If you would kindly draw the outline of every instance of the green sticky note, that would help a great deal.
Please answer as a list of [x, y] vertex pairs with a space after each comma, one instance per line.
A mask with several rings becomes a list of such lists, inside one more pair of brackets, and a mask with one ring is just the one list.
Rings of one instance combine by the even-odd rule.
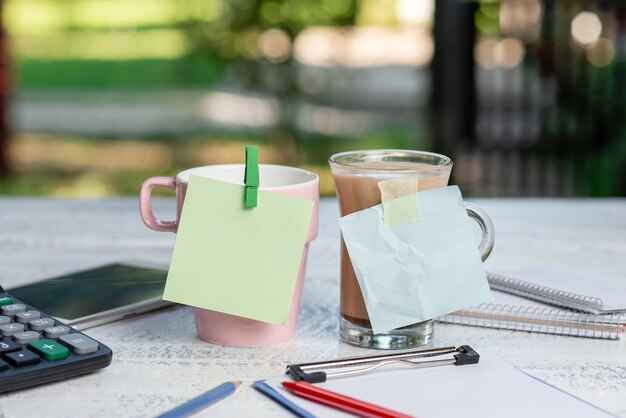
[[287, 321], [313, 208], [313, 202], [258, 189], [258, 205], [253, 211], [242, 206], [243, 186], [191, 175], [186, 194], [163, 298], [175, 302], [275, 324], [282, 325]]

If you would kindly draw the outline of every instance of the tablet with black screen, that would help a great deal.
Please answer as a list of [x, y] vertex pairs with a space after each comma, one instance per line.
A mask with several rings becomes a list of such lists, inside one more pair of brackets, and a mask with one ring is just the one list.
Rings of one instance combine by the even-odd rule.
[[38, 308], [78, 329], [83, 329], [129, 317], [167, 306], [173, 303], [161, 300], [167, 275], [166, 269], [132, 264], [115, 263], [48, 279], [9, 289], [10, 293], [19, 299]]

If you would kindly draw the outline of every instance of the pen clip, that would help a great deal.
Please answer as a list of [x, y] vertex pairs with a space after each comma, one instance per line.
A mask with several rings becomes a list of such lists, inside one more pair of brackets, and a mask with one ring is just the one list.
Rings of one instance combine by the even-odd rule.
[[[384, 366], [391, 364], [401, 364], [416, 368], [429, 367], [443, 365], [460, 365], [475, 364], [479, 362], [480, 355], [468, 345], [463, 345], [457, 348], [449, 347], [425, 350], [419, 350], [406, 353], [345, 359], [316, 363], [306, 363], [287, 366], [287, 373], [296, 381], [305, 381], [309, 383], [320, 383], [333, 378], [353, 376], [367, 373]], [[307, 372], [312, 369], [327, 369], [356, 366], [360, 364], [369, 365], [361, 368], [334, 372], [327, 372], [319, 370]], [[420, 359], [439, 356], [453, 353], [452, 358], [421, 361], [414, 361]]]

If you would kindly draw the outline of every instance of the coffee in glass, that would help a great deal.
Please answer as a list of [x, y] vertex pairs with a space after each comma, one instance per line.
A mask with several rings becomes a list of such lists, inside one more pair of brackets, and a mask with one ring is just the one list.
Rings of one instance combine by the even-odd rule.
[[[381, 193], [378, 185], [380, 181], [410, 176], [418, 176], [418, 191], [447, 186], [453, 164], [450, 158], [443, 155], [427, 152], [404, 150], [370, 150], [346, 152], [333, 155], [329, 161], [334, 179], [341, 216], [372, 207], [381, 203]], [[341, 259], [340, 336], [343, 341], [359, 346], [385, 349], [418, 347], [427, 344], [431, 341], [433, 330], [433, 321], [429, 320], [379, 334], [373, 333], [365, 303], [343, 239], [341, 245]], [[492, 223], [479, 208], [466, 204], [469, 216], [476, 220], [483, 231], [483, 241], [479, 249], [483, 260], [487, 257], [493, 245], [493, 231], [486, 230]]]

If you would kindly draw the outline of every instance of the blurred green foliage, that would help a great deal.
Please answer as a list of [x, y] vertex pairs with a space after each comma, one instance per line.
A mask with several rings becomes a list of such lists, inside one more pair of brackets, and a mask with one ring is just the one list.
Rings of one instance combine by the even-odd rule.
[[17, 61], [15, 66], [19, 77], [20, 86], [26, 89], [63, 89], [108, 90], [112, 88], [127, 89], [151, 89], [168, 88], [209, 87], [218, 82], [227, 64], [224, 60], [209, 57], [195, 56], [190, 56], [175, 60], [155, 59], [117, 60], [64, 60], [22, 59]]
[[479, 34], [485, 36], [498, 36], [500, 33], [500, 24], [499, 20], [500, 10], [500, 3], [496, 1], [481, 1], [478, 9], [475, 15], [475, 25]]
[[285, 31], [293, 38], [304, 28], [312, 26], [341, 26], [354, 24], [357, 8], [357, 0], [238, 0], [222, 1], [219, 19], [209, 20], [197, 13], [198, 7], [207, 0], [192, 0], [182, 9], [187, 11], [185, 17], [178, 23], [187, 35], [193, 52], [233, 59], [239, 58], [258, 59], [258, 38], [263, 30], [278, 27]]

